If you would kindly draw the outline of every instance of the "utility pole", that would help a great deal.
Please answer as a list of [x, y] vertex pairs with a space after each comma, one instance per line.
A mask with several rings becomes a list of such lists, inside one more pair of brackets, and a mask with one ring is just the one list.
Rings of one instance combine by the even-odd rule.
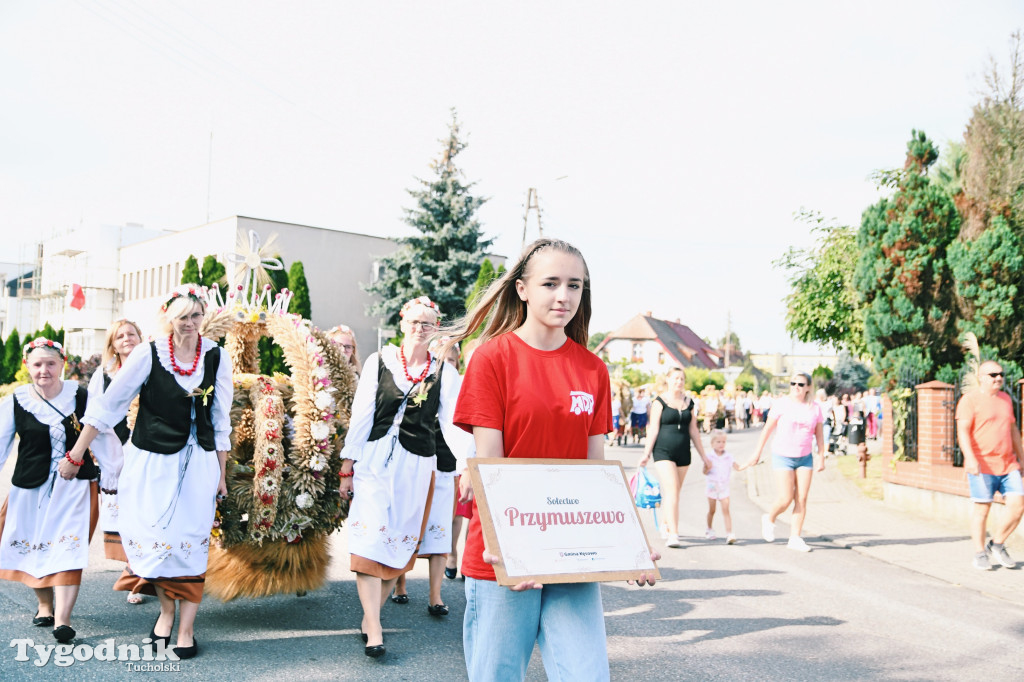
[[539, 206], [539, 197], [536, 188], [528, 188], [526, 205], [526, 209], [524, 215], [524, 222], [522, 242], [522, 248], [525, 250], [528, 222], [531, 211], [535, 211], [538, 231], [538, 238], [543, 236], [543, 229], [541, 219], [541, 210]]
[[730, 354], [731, 332], [731, 311], [727, 311], [727, 325], [725, 339], [725, 348], [724, 367], [730, 367]]

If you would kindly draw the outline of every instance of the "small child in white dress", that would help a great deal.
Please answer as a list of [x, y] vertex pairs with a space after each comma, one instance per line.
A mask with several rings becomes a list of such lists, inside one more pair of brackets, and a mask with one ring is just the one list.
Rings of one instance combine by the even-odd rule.
[[717, 502], [720, 502], [727, 535], [727, 544], [733, 544], [737, 541], [732, 529], [732, 524], [729, 504], [731, 475], [733, 470], [741, 470], [740, 465], [736, 463], [733, 456], [725, 451], [726, 441], [726, 433], [719, 428], [712, 431], [710, 440], [713, 452], [709, 458], [711, 462], [711, 467], [706, 476], [706, 493], [708, 500], [708, 505], [706, 539], [713, 540], [717, 538], [712, 526], [713, 519], [715, 514]]

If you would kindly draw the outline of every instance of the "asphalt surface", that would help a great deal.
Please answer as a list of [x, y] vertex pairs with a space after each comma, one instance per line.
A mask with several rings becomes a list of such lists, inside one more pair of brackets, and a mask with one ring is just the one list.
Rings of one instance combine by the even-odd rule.
[[[765, 464], [734, 476], [731, 508], [738, 544], [704, 540], [704, 479], [699, 469], [691, 469], [683, 489], [680, 527], [687, 547], [662, 550], [662, 581], [652, 589], [616, 583], [602, 585], [612, 680], [758, 679], [807, 680], [1024, 678], [1024, 667], [1017, 652], [1024, 638], [1024, 603], [1021, 570], [967, 571], [971, 552], [963, 553], [967, 529], [937, 526], [863, 498], [829, 465], [827, 472], [815, 476], [805, 536], [814, 551], [805, 555], [785, 548], [785, 515], [776, 527], [779, 540], [771, 546], [760, 539], [760, 514], [772, 497], [772, 474]], [[445, 581], [443, 595], [452, 612], [446, 619], [431, 618], [426, 612], [427, 568], [422, 560], [409, 578], [410, 605], [386, 604], [383, 617], [388, 654], [380, 661], [365, 658], [357, 632], [361, 614], [352, 575], [348, 570], [344, 528], [334, 536], [333, 560], [327, 587], [304, 597], [289, 595], [227, 603], [205, 599], [196, 624], [201, 653], [172, 672], [129, 671], [124, 663], [91, 660], [56, 669], [53, 659], [44, 666], [16, 659], [17, 646], [0, 653], [0, 680], [52, 678], [75, 680], [145, 679], [332, 680], [466, 680], [461, 643], [461, 624], [465, 603], [461, 580]], [[138, 642], [149, 632], [158, 611], [154, 598], [134, 607], [110, 589], [122, 566], [105, 559], [97, 536], [73, 619], [81, 643], [97, 646], [110, 637], [118, 644]], [[0, 580], [0, 641], [31, 638], [37, 643], [52, 644], [48, 629], [30, 626], [35, 603], [31, 590], [20, 584]], [[757, 431], [730, 434], [729, 448], [742, 463], [749, 456]], [[634, 467], [641, 449], [609, 447], [606, 456]], [[528, 679], [546, 679], [536, 651]], [[11, 465], [0, 474], [0, 494], [7, 494]], [[650, 510], [643, 511], [651, 538], [658, 538]], [[720, 517], [715, 529], [725, 536]]]

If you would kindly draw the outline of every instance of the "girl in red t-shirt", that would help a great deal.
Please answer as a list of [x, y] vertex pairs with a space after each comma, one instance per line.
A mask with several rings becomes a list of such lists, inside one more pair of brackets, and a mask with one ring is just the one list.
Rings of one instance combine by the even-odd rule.
[[[473, 433], [477, 457], [534, 457], [603, 459], [604, 435], [612, 430], [609, 378], [605, 364], [586, 348], [591, 307], [589, 273], [581, 253], [569, 243], [542, 238], [529, 245], [515, 266], [488, 288], [454, 333], [453, 342], [460, 341], [484, 324], [480, 345], [466, 371], [454, 418], [455, 424]], [[598, 583], [539, 585], [530, 580], [508, 589], [497, 585], [491, 565], [502, 561], [485, 548], [478, 514], [473, 513], [461, 570], [466, 577], [465, 654], [470, 681], [524, 679], [534, 644], [539, 644], [549, 679], [609, 679], [603, 611]], [[469, 477], [462, 475], [460, 496], [464, 501], [473, 497]], [[654, 584], [644, 576], [639, 582]]]

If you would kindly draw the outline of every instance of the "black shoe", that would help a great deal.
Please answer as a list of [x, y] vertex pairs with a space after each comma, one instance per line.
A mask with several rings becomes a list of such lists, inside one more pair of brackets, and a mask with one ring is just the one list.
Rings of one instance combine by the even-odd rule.
[[65, 643], [72, 641], [76, 636], [76, 631], [68, 625], [57, 626], [53, 631], [53, 635], [58, 642]]
[[198, 640], [193, 636], [193, 645], [186, 647], [173, 647], [172, 652], [181, 660], [193, 658], [198, 654]]
[[155, 634], [155, 626], [159, 620], [159, 614], [157, 619], [149, 635], [153, 647], [157, 646], [158, 640], [163, 640], [165, 647], [165, 649], [170, 647], [170, 638], [173, 631], [173, 621], [168, 635], [162, 637]]
[[39, 616], [37, 610], [37, 614], [33, 617], [32, 622], [33, 625], [38, 627], [49, 626], [53, 626], [55, 621], [53, 615], [47, 616]]
[[395, 594], [391, 596], [391, 601], [397, 604], [404, 605], [409, 603], [409, 596], [406, 594]]
[[454, 580], [457, 576], [457, 567], [450, 568], [446, 567], [444, 571], [445, 576], [447, 579]]
[[385, 647], [382, 643], [381, 645], [369, 646], [365, 646], [364, 651], [365, 655], [372, 658], [378, 658], [383, 656], [386, 651]]
[[449, 611], [448, 607], [444, 604], [438, 604], [436, 605], [428, 605], [428, 613], [432, 616], [439, 617], [448, 616]]

